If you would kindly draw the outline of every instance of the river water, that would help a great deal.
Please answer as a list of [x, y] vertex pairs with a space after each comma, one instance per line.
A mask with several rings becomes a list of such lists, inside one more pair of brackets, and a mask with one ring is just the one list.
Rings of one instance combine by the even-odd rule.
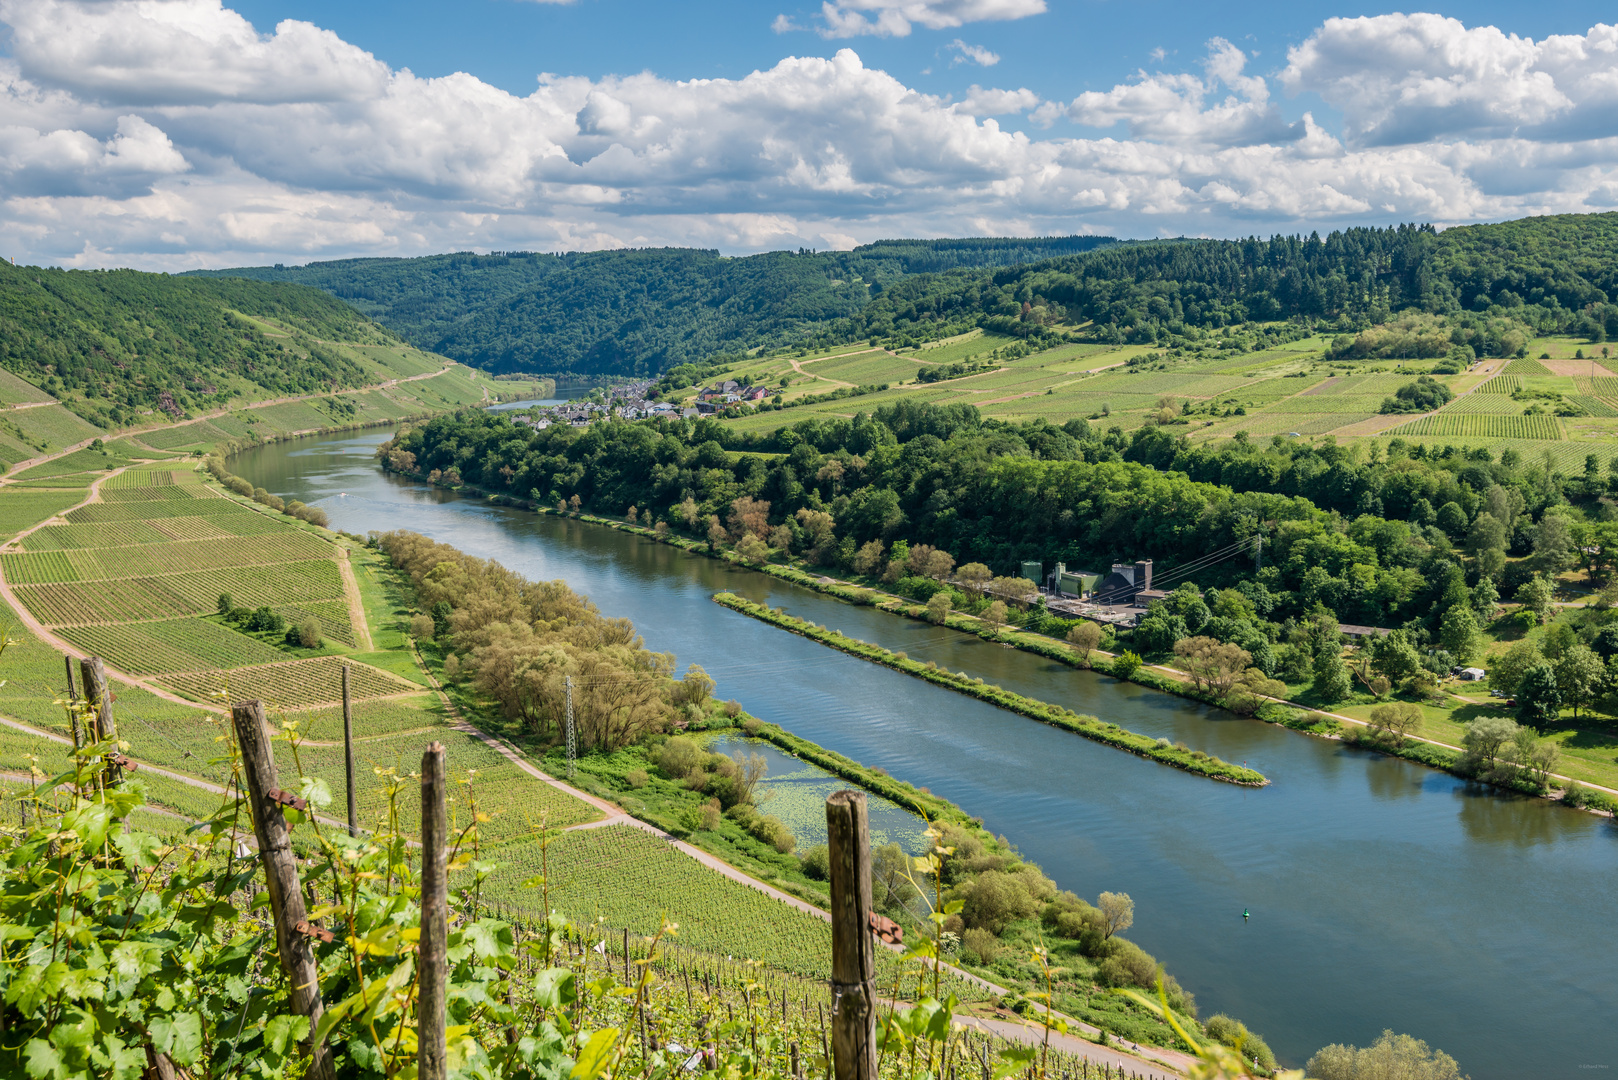
[[[499, 507], [384, 475], [371, 456], [388, 432], [311, 438], [254, 449], [234, 459], [233, 471], [281, 496], [320, 505], [343, 531], [412, 529], [535, 578], [562, 578], [610, 615], [631, 617], [650, 647], [703, 666], [718, 680], [718, 694], [800, 735], [948, 797], [1012, 841], [1063, 887], [1092, 899], [1103, 890], [1128, 892], [1137, 905], [1130, 937], [1157, 956], [1197, 997], [1203, 1017], [1226, 1011], [1265, 1036], [1282, 1060], [1296, 1067], [1327, 1042], [1369, 1044], [1387, 1027], [1451, 1052], [1474, 1080], [1577, 1075], [1618, 1067], [1618, 889], [1618, 829], [1604, 819], [1508, 795], [1411, 764], [1290, 732], [912, 621], [844, 604], [750, 572], [604, 528]], [[943, 666], [1258, 768], [1274, 781], [1259, 791], [1218, 783], [1102, 746], [758, 623], [710, 602], [725, 589]]]

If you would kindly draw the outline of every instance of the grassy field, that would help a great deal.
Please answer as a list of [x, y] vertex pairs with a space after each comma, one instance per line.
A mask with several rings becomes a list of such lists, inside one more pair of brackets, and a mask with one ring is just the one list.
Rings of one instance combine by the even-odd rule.
[[[1070, 343], [1019, 357], [1011, 339], [976, 332], [898, 354], [861, 345], [807, 356], [758, 358], [739, 363], [730, 375], [780, 390], [786, 408], [752, 413], [724, 421], [741, 431], [768, 431], [812, 418], [847, 418], [904, 399], [940, 404], [972, 403], [985, 415], [1020, 422], [1038, 417], [1057, 424], [1076, 419], [1129, 432], [1145, 424], [1166, 422], [1171, 432], [1197, 440], [1248, 436], [1339, 440], [1401, 438], [1412, 443], [1486, 448], [1552, 460], [1560, 468], [1581, 468], [1588, 452], [1605, 460], [1618, 450], [1618, 373], [1573, 355], [1589, 343], [1563, 338], [1536, 339], [1527, 346], [1531, 358], [1548, 352], [1551, 359], [1483, 360], [1465, 373], [1432, 375], [1456, 396], [1431, 415], [1383, 414], [1382, 405], [1402, 386], [1431, 371], [1437, 361], [1330, 361], [1324, 356], [1325, 338], [1308, 338], [1258, 352], [1213, 351], [1172, 359], [1148, 347]], [[928, 384], [916, 380], [928, 365], [967, 364], [959, 376]], [[845, 387], [881, 387], [887, 389], [794, 406], [793, 401]]]

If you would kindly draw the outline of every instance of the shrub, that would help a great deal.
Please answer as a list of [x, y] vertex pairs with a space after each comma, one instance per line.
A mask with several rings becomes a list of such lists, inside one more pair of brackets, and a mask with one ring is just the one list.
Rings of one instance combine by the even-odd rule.
[[301, 622], [297, 628], [298, 642], [305, 648], [318, 648], [322, 642], [322, 627], [318, 619], [309, 616]]
[[254, 489], [250, 483], [239, 477], [232, 475], [227, 475], [223, 481], [225, 487], [235, 493], [247, 497], [252, 497]]
[[742, 711], [742, 707], [738, 701], [733, 699], [725, 702], [723, 706], [724, 715], [732, 719], [739, 717]]
[[246, 621], [247, 630], [259, 632], [279, 632], [285, 629], [285, 622], [283, 618], [267, 606], [261, 606], [250, 614]]
[[458, 681], [462, 674], [462, 666], [460, 660], [453, 652], [444, 657], [442, 669], [443, 681], [451, 683]]
[[700, 828], [710, 831], [718, 828], [722, 815], [718, 800], [712, 798], [700, 806]]
[[637, 790], [645, 786], [649, 780], [648, 773], [643, 769], [631, 769], [625, 775], [625, 780], [629, 787]]
[[742, 724], [742, 730], [749, 736], [757, 736], [763, 727], [763, 722], [755, 717], [748, 717]]
[[654, 763], [669, 779], [685, 779], [693, 773], [700, 771], [708, 756], [693, 740], [683, 737], [674, 737], [665, 742], [660, 749]]
[[1273, 1053], [1261, 1037], [1249, 1031], [1242, 1023], [1221, 1013], [1210, 1018], [1205, 1025], [1206, 1034], [1216, 1041], [1239, 1050], [1245, 1060], [1257, 1059], [1260, 1067], [1266, 1071], [1273, 1071], [1276, 1065]]
[[1364, 1048], [1335, 1044], [1325, 1047], [1312, 1056], [1306, 1067], [1307, 1075], [1323, 1080], [1375, 1080], [1382, 1077], [1399, 1077], [1405, 1080], [1460, 1080], [1461, 1074], [1455, 1059], [1408, 1035], [1397, 1035], [1386, 1029], [1372, 1046]]
[[803, 873], [811, 879], [823, 881], [829, 879], [829, 847], [823, 843], [809, 848], [800, 855], [800, 866]]
[[1018, 877], [999, 871], [991, 870], [980, 874], [962, 888], [964, 904], [962, 915], [969, 926], [981, 928], [997, 934], [1010, 922], [1031, 916], [1036, 909], [1036, 904], [1024, 882]]
[[1115, 987], [1133, 986], [1148, 989], [1155, 987], [1158, 974], [1158, 966], [1156, 960], [1138, 946], [1122, 938], [1113, 938], [1108, 941], [1107, 950], [1108, 954], [1098, 969], [1098, 976], [1102, 982]]
[[410, 620], [410, 636], [418, 640], [432, 640], [435, 632], [434, 620], [429, 616], [422, 614], [417, 614]]
[[962, 949], [963, 957], [967, 954], [973, 955], [983, 964], [992, 964], [1001, 954], [1001, 946], [995, 935], [982, 928], [967, 928], [962, 935]]
[[228, 616], [235, 608], [233, 598], [229, 592], [220, 594], [218, 598], [217, 605], [218, 614], [222, 616]]
[[1128, 681], [1139, 671], [1143, 664], [1142, 658], [1132, 651], [1125, 651], [1116, 658], [1112, 665], [1112, 675], [1121, 680]]

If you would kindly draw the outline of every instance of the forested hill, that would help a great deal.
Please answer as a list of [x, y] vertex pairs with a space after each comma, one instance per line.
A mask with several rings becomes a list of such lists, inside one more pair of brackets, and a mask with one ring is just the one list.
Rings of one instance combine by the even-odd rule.
[[507, 252], [484, 255], [461, 253], [406, 259], [362, 259], [205, 272], [211, 277], [235, 277], [315, 286], [345, 300], [419, 347], [498, 372], [513, 371], [646, 374], [764, 341], [826, 334], [831, 324], [853, 317], [889, 285], [912, 274], [1025, 264], [1094, 249], [1112, 242], [1109, 238], [1074, 236], [1034, 239], [889, 240], [844, 252], [777, 252], [731, 259], [711, 250], [664, 248], [553, 254]]
[[313, 288], [236, 279], [185, 278], [131, 271], [64, 271], [0, 264], [0, 366], [57, 398], [82, 417], [103, 428], [116, 428], [147, 412], [182, 416], [242, 399], [258, 400], [360, 386], [377, 380], [350, 350], [335, 348], [333, 342], [361, 345], [398, 345], [395, 337], [346, 305]]
[[934, 337], [997, 319], [1021, 320], [1025, 334], [1048, 322], [1094, 323], [1096, 332], [1113, 340], [1156, 341], [1184, 334], [1186, 328], [1213, 329], [1248, 322], [1300, 317], [1348, 330], [1362, 328], [1408, 310], [1448, 313], [1497, 309], [1549, 331], [1618, 333], [1618, 213], [1544, 217], [1437, 231], [1430, 226], [1350, 229], [1330, 234], [1230, 241], [1166, 241], [1119, 244], [1030, 266], [912, 278], [895, 285], [836, 331], [842, 338]]

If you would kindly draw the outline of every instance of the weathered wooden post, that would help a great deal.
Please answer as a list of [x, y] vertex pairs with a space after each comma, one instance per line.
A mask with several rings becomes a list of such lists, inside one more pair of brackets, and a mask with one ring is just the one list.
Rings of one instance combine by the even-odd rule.
[[314, 1046], [313, 1035], [323, 1012], [316, 960], [312, 948], [312, 939], [303, 932], [308, 928], [307, 911], [282, 807], [285, 800], [303, 803], [280, 789], [263, 701], [253, 700], [234, 705], [231, 712], [242, 759], [252, 819], [266, 873], [266, 884], [275, 925], [278, 951], [289, 985], [293, 1013], [309, 1017], [310, 1033], [301, 1047], [310, 1060], [307, 1075], [314, 1080], [334, 1080], [333, 1060], [324, 1042]]
[[346, 662], [342, 667], [342, 698], [347, 804], [347, 821], [349, 836], [358, 837], [354, 753], [352, 727], [352, 715], [350, 677], [350, 666]]
[[833, 998], [832, 1047], [835, 1080], [877, 1080], [877, 1060], [875, 1040], [876, 993], [874, 983], [875, 947], [869, 921], [872, 910], [871, 866], [866, 797], [862, 791], [841, 790], [828, 797], [826, 805], [830, 863], [830, 906], [833, 948], [831, 986]]
[[70, 654], [63, 654], [67, 688], [68, 711], [72, 733], [74, 749], [79, 749], [83, 744], [78, 716], [74, 709], [77, 699], [77, 692], [75, 684], [73, 658]]
[[[117, 729], [114, 716], [112, 696], [107, 685], [103, 660], [99, 657], [91, 656], [80, 661], [81, 675], [84, 696], [90, 708], [87, 737], [92, 743], [117, 738]], [[121, 769], [116, 759], [122, 756], [115, 751], [105, 757], [106, 764], [104, 774], [107, 783], [115, 783], [121, 776]]]
[[421, 772], [422, 836], [421, 918], [419, 960], [421, 965], [419, 999], [417, 1011], [418, 1080], [445, 1080], [447, 1068], [446, 1018], [447, 946], [447, 814], [443, 743], [431, 742], [423, 756]]

